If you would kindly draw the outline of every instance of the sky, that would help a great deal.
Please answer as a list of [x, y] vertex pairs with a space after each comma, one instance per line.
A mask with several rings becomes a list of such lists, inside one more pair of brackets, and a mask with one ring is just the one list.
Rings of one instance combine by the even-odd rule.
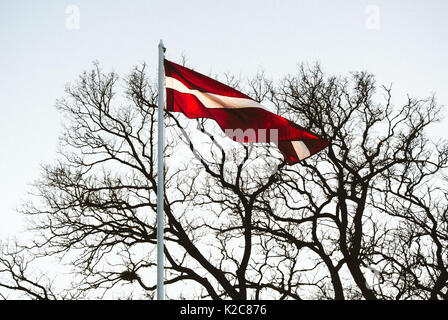
[[[58, 0], [25, 1], [0, 0], [0, 239], [16, 235], [25, 225], [16, 209], [31, 189], [30, 184], [38, 178], [41, 164], [55, 160], [58, 137], [62, 130], [62, 119], [55, 107], [56, 99], [63, 97], [65, 84], [75, 80], [82, 71], [90, 69], [93, 61], [99, 61], [104, 70], [127, 74], [134, 65], [147, 62], [151, 72], [156, 75], [158, 42], [162, 38], [167, 48], [167, 58], [176, 61], [183, 55], [187, 56], [188, 65], [203, 73], [230, 73], [249, 77], [261, 69], [275, 79], [294, 73], [298, 63], [320, 62], [326, 73], [346, 75], [353, 71], [366, 70], [376, 75], [379, 83], [392, 84], [397, 103], [408, 95], [423, 98], [435, 92], [440, 104], [448, 105], [447, 57], [448, 41], [448, 1], [345, 0], [297, 1], [282, 0], [210, 1], [152, 1]], [[443, 139], [448, 120], [444, 120], [432, 132]]]

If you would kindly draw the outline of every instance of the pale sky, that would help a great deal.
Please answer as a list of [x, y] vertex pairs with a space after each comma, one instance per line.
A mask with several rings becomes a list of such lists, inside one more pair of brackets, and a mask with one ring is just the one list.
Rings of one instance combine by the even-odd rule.
[[[15, 209], [26, 196], [29, 184], [39, 176], [39, 165], [54, 160], [62, 119], [54, 107], [56, 99], [62, 97], [65, 84], [76, 79], [79, 73], [92, 67], [92, 61], [98, 60], [105, 71], [113, 70], [121, 74], [127, 74], [133, 66], [146, 61], [155, 77], [157, 62], [157, 44], [162, 38], [167, 48], [167, 59], [176, 60], [183, 54], [187, 56], [189, 65], [204, 73], [229, 72], [249, 77], [261, 68], [269, 75], [277, 79], [295, 71], [298, 63], [319, 61], [326, 73], [348, 75], [351, 71], [366, 70], [376, 74], [379, 83], [393, 84], [395, 101], [399, 102], [408, 94], [423, 98], [435, 91], [441, 104], [448, 104], [447, 58], [448, 40], [448, 1], [341, 0], [309, 1], [210, 1], [107, 1], [103, 0], [41, 1], [0, 0], [0, 239], [13, 235], [24, 226]], [[433, 132], [440, 137], [445, 137], [444, 126], [448, 125], [448, 120], [444, 120]], [[79, 26], [74, 15], [79, 10]]]

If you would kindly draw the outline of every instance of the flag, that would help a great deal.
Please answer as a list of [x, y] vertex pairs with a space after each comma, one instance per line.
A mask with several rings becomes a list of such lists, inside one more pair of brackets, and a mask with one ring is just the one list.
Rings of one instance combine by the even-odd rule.
[[276, 142], [287, 164], [294, 164], [318, 152], [327, 146], [328, 142], [312, 132], [286, 119], [267, 110], [256, 101], [244, 94], [226, 85], [206, 76], [165, 59], [164, 62], [166, 94], [166, 107], [168, 111], [181, 112], [189, 118], [207, 118], [215, 120], [222, 130], [232, 139], [239, 142]]

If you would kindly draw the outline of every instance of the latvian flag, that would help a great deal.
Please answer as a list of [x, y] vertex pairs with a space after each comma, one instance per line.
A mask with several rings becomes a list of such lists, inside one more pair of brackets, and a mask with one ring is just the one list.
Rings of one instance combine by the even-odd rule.
[[224, 132], [234, 140], [240, 142], [276, 142], [287, 163], [294, 164], [318, 152], [327, 146], [328, 142], [298, 125], [282, 117], [272, 113], [263, 108], [260, 104], [244, 94], [224, 84], [175, 63], [164, 60], [167, 111], [181, 112], [189, 118], [207, 118], [215, 120]]

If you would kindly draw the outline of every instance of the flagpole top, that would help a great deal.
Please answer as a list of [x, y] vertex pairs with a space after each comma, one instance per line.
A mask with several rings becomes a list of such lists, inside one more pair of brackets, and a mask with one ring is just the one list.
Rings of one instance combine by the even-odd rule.
[[163, 43], [163, 42], [162, 38], [159, 43], [159, 48], [163, 48], [163, 52], [165, 53], [166, 52], [166, 48]]

